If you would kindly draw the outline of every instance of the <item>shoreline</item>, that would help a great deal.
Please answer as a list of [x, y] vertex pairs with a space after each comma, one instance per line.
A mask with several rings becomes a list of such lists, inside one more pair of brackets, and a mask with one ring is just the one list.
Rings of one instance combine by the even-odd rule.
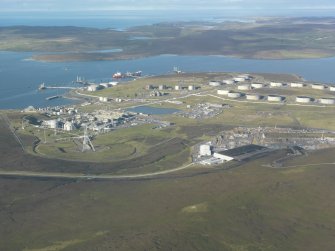
[[[158, 54], [136, 55], [130, 55], [112, 56], [108, 54], [103, 57], [90, 57], [90, 53], [84, 53], [86, 52], [78, 54], [81, 56], [84, 55], [84, 57], [75, 57], [76, 56], [71, 57], [72, 53], [59, 55], [60, 54], [52, 54], [32, 55], [32, 57], [24, 59], [26, 61], [38, 62], [47, 63], [55, 63], [78, 62], [89, 62], [112, 61], [135, 60], [161, 56], [170, 55], [184, 57], [193, 56], [197, 56], [201, 57], [202, 56], [232, 58], [248, 60], [261, 60], [265, 61], [278, 60], [278, 61], [285, 60], [311, 60], [315, 59], [316, 60], [320, 59], [335, 58], [335, 55], [330, 55], [332, 54], [321, 56], [317, 55], [313, 55], [304, 57], [255, 57], [251, 56], [251, 57], [240, 55], [236, 55], [204, 54], [199, 54], [195, 53], [185, 54]], [[7, 51], [15, 53], [18, 51]]]

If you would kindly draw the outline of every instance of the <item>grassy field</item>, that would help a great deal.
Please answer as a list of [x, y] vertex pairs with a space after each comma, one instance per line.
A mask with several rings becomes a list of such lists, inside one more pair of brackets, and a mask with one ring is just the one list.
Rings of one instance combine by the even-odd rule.
[[[335, 197], [330, 191], [335, 190], [334, 147], [295, 157], [285, 158], [281, 168], [269, 168], [270, 164], [287, 156], [286, 150], [279, 150], [262, 157], [245, 162], [226, 164], [214, 167], [193, 166], [180, 172], [143, 179], [104, 181], [37, 178], [0, 177], [0, 250], [44, 251], [139, 250], [214, 250], [245, 251], [318, 250], [333, 251], [335, 243]], [[186, 118], [175, 114], [162, 116], [163, 120], [174, 122], [174, 126], [163, 129], [156, 129], [151, 125], [122, 129], [93, 138], [93, 143], [97, 149], [97, 153], [89, 152], [81, 153], [80, 148], [70, 141], [52, 142], [59, 137], [68, 137], [64, 134], [54, 135], [53, 131], [47, 131], [47, 144], [43, 143], [44, 132], [28, 125], [25, 130], [21, 130], [22, 113], [1, 111], [7, 114], [23, 143], [27, 152], [23, 152], [4, 120], [0, 116], [0, 142], [7, 142], [0, 144], [0, 170], [73, 173], [77, 174], [140, 174], [172, 169], [191, 162], [190, 153], [193, 145], [210, 139], [223, 131], [238, 126], [284, 126], [298, 128], [319, 128], [335, 130], [334, 107], [307, 107], [259, 103], [237, 102], [233, 100], [223, 100], [210, 96], [189, 96], [182, 105], [162, 104], [187, 110], [187, 106], [206, 102], [230, 104], [231, 108], [225, 110], [219, 116], [202, 120]], [[126, 95], [149, 83], [160, 82], [160, 78], [136, 80], [121, 95]], [[194, 80], [201, 84], [221, 76], [217, 74]], [[37, 136], [42, 141], [36, 149], [40, 154], [34, 153], [32, 145]], [[178, 83], [180, 75], [173, 80], [165, 79], [166, 83]], [[106, 95], [116, 95], [113, 91], [124, 91], [111, 88]], [[100, 108], [97, 103], [92, 109]], [[299, 91], [294, 89], [294, 96]]]
[[1, 179], [0, 188], [3, 191], [0, 196], [2, 208], [0, 215], [2, 226], [0, 230], [0, 250], [16, 250], [39, 251], [64, 250], [231, 250], [235, 251], [244, 250], [333, 250], [335, 229], [335, 198], [329, 191], [334, 190], [334, 165], [307, 166], [307, 163], [320, 160], [333, 161], [334, 148], [326, 153], [316, 152], [307, 157], [295, 159], [294, 165], [302, 165], [302, 167], [285, 169], [270, 169], [261, 165], [280, 157], [282, 153], [278, 152], [261, 159], [250, 162], [231, 170], [213, 169], [191, 170], [178, 177], [146, 181], [133, 181], [111, 182], [11, 179]]

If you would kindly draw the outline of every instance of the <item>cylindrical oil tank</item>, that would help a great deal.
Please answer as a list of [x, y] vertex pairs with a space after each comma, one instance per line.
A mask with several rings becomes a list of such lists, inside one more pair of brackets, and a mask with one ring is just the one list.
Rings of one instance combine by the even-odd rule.
[[230, 80], [223, 80], [222, 83], [225, 84], [230, 85], [234, 84], [234, 80], [228, 79]]
[[251, 76], [247, 74], [244, 74], [240, 75], [237, 77], [244, 78], [244, 80], [250, 80], [251, 78]]
[[252, 82], [251, 87], [255, 89], [259, 89], [264, 87], [264, 84], [262, 83], [253, 83]]
[[329, 90], [335, 92], [335, 86], [329, 86]]
[[189, 85], [188, 88], [188, 90], [192, 91], [195, 90], [195, 86], [193, 85]]
[[221, 85], [221, 82], [217, 81], [210, 81], [209, 84], [211, 86], [216, 86], [214, 87], [219, 86]]
[[322, 98], [319, 100], [321, 104], [323, 104], [334, 105], [335, 103], [335, 99], [333, 98]]
[[326, 88], [325, 85], [321, 84], [313, 84], [311, 85], [312, 89], [323, 90]]
[[284, 85], [284, 83], [278, 82], [270, 82], [270, 86], [273, 87], [283, 87]]
[[258, 100], [259, 100], [263, 97], [261, 95], [257, 94], [246, 94], [246, 99], [249, 100], [255, 100], [253, 101]]
[[240, 85], [236, 88], [239, 90], [250, 90], [251, 88], [251, 86], [247, 84], [243, 85]]
[[181, 86], [180, 85], [176, 85], [175, 88], [175, 90], [178, 90], [176, 91], [181, 90]]
[[284, 98], [283, 96], [275, 95], [268, 95], [267, 100], [270, 101], [275, 102], [279, 102], [285, 99]]
[[229, 92], [228, 95], [229, 98], [240, 98], [242, 95], [242, 93], [238, 92]]
[[291, 83], [290, 86], [294, 88], [300, 88], [304, 87], [304, 84], [302, 83]]
[[297, 96], [296, 98], [296, 102], [299, 103], [309, 103], [313, 101], [313, 98], [305, 96]]
[[217, 90], [217, 94], [222, 95], [229, 95], [227, 94], [231, 91], [229, 90]]
[[245, 78], [241, 77], [235, 77], [233, 80], [236, 82], [244, 82], [245, 80]]

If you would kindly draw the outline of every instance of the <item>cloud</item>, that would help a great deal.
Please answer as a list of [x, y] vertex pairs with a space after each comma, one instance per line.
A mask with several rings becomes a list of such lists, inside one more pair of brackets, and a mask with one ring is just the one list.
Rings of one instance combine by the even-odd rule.
[[82, 11], [116, 10], [154, 10], [177, 9], [189, 10], [212, 9], [216, 10], [235, 9], [241, 9], [246, 10], [251, 9], [272, 9], [276, 8], [285, 9], [285, 8], [292, 9], [312, 9], [316, 8], [321, 9], [334, 9], [335, 7], [332, 0], [320, 0], [316, 1], [304, 0], [297, 0], [293, 1], [289, 0], [210, 0], [141, 0], [143, 1], [135, 0], [0, 0], [0, 12], [7, 11]]

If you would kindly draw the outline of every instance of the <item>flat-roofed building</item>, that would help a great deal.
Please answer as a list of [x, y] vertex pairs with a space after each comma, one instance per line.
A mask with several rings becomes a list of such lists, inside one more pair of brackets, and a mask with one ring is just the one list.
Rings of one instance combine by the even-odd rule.
[[235, 160], [240, 161], [251, 157], [264, 152], [268, 151], [268, 148], [262, 146], [251, 144], [227, 150], [213, 153], [213, 157], [214, 157], [227, 161]]

